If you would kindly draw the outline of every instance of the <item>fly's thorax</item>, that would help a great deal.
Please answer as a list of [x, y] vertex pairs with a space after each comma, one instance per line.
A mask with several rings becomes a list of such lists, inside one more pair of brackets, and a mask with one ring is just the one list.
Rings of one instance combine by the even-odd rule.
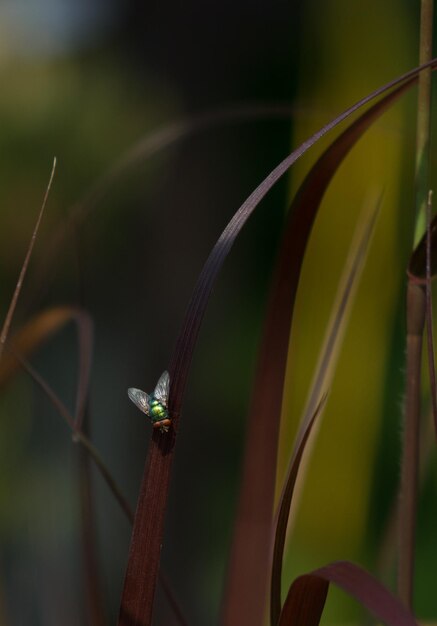
[[156, 398], [152, 397], [150, 400], [150, 406], [149, 410], [150, 414], [150, 417], [153, 422], [158, 422], [163, 420], [168, 419], [168, 411]]

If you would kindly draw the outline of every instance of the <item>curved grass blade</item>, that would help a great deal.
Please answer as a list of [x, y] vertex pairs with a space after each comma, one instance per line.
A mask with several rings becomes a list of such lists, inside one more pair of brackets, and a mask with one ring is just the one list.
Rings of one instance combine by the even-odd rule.
[[279, 626], [318, 626], [322, 614], [330, 583], [334, 584], [356, 600], [378, 620], [389, 626], [418, 626], [412, 614], [403, 606], [399, 600], [368, 572], [355, 564], [348, 562], [336, 562], [299, 577], [291, 585], [280, 616]]
[[275, 268], [259, 354], [251, 404], [247, 421], [246, 449], [243, 464], [242, 482], [222, 607], [222, 623], [231, 626], [235, 623], [262, 626], [271, 557], [272, 516], [276, 476], [277, 451], [283, 389], [294, 306], [305, 250], [320, 203], [329, 184], [338, 168], [350, 150], [369, 127], [410, 85], [406, 84], [398, 88], [369, 109], [347, 128], [324, 152], [307, 175], [291, 204]]
[[0, 335], [0, 361], [4, 350], [4, 346], [9, 332], [10, 327], [22, 286], [27, 270], [34, 246], [39, 228], [43, 215], [47, 201], [53, 179], [56, 166], [56, 159], [55, 157], [53, 164], [51, 173], [43, 200], [27, 251], [13, 295], [11, 301]]
[[173, 429], [165, 436], [157, 432], [153, 433], [140, 489], [123, 590], [118, 625], [123, 626], [150, 626], [152, 617], [153, 604], [163, 533], [164, 514], [167, 501], [176, 430], [191, 361], [201, 324], [212, 289], [220, 270], [238, 235], [252, 213], [271, 188], [286, 173], [293, 163], [323, 136], [363, 106], [392, 88], [413, 78], [423, 69], [437, 64], [437, 58], [429, 63], [416, 68], [376, 90], [349, 108], [313, 135], [279, 164], [254, 191], [238, 210], [225, 229], [208, 257], [195, 287], [169, 367], [171, 382], [169, 406], [173, 418]]
[[304, 415], [296, 438], [295, 451], [292, 457], [280, 501], [277, 520], [273, 558], [271, 586], [271, 625], [275, 626], [278, 622], [281, 609], [281, 598], [282, 566], [285, 542], [291, 503], [303, 450], [302, 446], [306, 443], [308, 436], [309, 424], [313, 425], [314, 419], [313, 415], [318, 413], [318, 408], [322, 394], [330, 386], [342, 339], [344, 335], [347, 319], [358, 284], [367, 254], [374, 228], [379, 206], [379, 202], [372, 213], [364, 218], [357, 227], [356, 232], [332, 310], [331, 317], [325, 337], [324, 344], [320, 354]]

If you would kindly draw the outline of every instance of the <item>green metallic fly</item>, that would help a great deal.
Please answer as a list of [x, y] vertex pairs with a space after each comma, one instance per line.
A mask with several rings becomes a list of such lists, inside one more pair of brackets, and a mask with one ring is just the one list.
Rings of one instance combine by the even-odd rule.
[[168, 372], [164, 371], [159, 380], [152, 394], [148, 394], [136, 388], [128, 388], [128, 395], [132, 402], [144, 413], [149, 417], [154, 428], [159, 428], [161, 432], [168, 432], [171, 422], [169, 418], [168, 405], [168, 399], [170, 383], [170, 378]]

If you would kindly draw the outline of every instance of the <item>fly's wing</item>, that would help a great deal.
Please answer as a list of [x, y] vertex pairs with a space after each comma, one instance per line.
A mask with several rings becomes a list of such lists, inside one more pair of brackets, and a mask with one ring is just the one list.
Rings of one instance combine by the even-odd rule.
[[150, 409], [149, 400], [149, 395], [141, 390], [134, 388], [128, 388], [128, 395], [131, 401], [143, 412], [149, 416]]
[[154, 398], [158, 400], [163, 406], [167, 408], [168, 404], [169, 389], [170, 385], [170, 379], [168, 371], [164, 371], [159, 380], [153, 393]]

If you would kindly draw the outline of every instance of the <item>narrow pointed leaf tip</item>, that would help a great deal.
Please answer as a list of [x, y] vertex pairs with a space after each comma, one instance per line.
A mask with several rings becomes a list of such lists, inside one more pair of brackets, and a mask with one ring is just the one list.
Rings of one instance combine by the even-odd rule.
[[333, 584], [358, 601], [360, 605], [378, 620], [389, 626], [418, 626], [414, 617], [395, 596], [368, 572], [359, 566], [349, 562], [336, 562], [299, 577], [291, 584], [279, 621], [279, 626], [318, 626], [323, 610], [329, 588], [329, 584]]
[[36, 222], [28, 247], [19, 276], [17, 282], [6, 316], [0, 335], [0, 360], [2, 355], [14, 314], [25, 276], [27, 272], [28, 267], [44, 212], [54, 176], [56, 165], [56, 158], [55, 156], [53, 163], [51, 172], [43, 200]]

